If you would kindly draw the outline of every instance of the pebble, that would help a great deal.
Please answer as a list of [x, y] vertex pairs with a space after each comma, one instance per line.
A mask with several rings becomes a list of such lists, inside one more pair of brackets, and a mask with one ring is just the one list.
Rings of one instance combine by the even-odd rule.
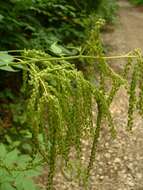
[[106, 158], [110, 158], [112, 156], [108, 153], [106, 153], [105, 156]]
[[101, 173], [102, 175], [103, 171], [100, 167], [98, 171], [100, 175]]
[[119, 158], [115, 158], [114, 162], [117, 163], [121, 163], [121, 159]]
[[131, 181], [130, 181], [126, 184], [129, 185], [131, 187], [133, 187], [135, 184]]
[[100, 161], [99, 164], [101, 166], [105, 165], [104, 164], [104, 163]]
[[128, 160], [128, 157], [126, 156], [124, 156], [124, 160]]
[[114, 151], [110, 149], [111, 150], [108, 150], [109, 153], [113, 153]]
[[104, 176], [100, 176], [99, 179], [102, 180], [104, 179]]
[[125, 179], [127, 178], [127, 174], [122, 174], [122, 178]]
[[114, 170], [118, 170], [118, 167], [116, 166], [114, 166]]
[[109, 147], [109, 143], [106, 142], [105, 145], [105, 147]]
[[133, 164], [131, 163], [129, 163], [127, 167], [128, 169], [133, 170]]
[[142, 174], [141, 173], [137, 173], [136, 176], [138, 179], [142, 179]]

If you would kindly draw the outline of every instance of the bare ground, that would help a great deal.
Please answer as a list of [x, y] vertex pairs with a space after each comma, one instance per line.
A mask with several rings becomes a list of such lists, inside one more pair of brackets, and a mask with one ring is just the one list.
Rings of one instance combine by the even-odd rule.
[[[122, 88], [118, 93], [113, 102], [111, 107], [111, 111], [113, 115], [117, 130], [117, 137], [113, 140], [106, 126], [103, 126], [104, 128], [101, 133], [96, 158], [96, 162], [92, 173], [89, 190], [143, 190], [143, 121], [136, 112], [135, 117], [134, 125], [132, 133], [126, 131], [127, 116], [128, 104], [128, 97], [126, 91]], [[143, 52], [143, 12], [139, 11], [137, 8], [133, 8], [126, 0], [122, 1], [118, 1], [119, 7], [118, 23], [116, 25], [114, 31], [104, 33], [103, 38], [105, 44], [106, 44], [108, 52], [106, 53], [109, 55], [118, 55], [126, 53], [136, 48], [141, 48]], [[75, 183], [65, 181], [61, 175], [58, 172], [55, 179], [55, 184], [56, 190], [85, 190], [81, 187], [80, 187]], [[124, 61], [121, 60], [110, 63], [117, 71], [121, 70], [123, 65], [124, 65]], [[89, 154], [89, 146], [87, 142], [87, 157]]]
[[[143, 53], [143, 7], [135, 7], [131, 6], [127, 0], [119, 0], [118, 3], [119, 7], [118, 14], [118, 20], [115, 26], [114, 27], [114, 31], [112, 32], [105, 32], [103, 36], [103, 40], [104, 42], [107, 46], [108, 51], [108, 55], [118, 55], [122, 54], [127, 53], [137, 48], [140, 48], [142, 51]], [[121, 62], [117, 62], [113, 64], [113, 68], [114, 66], [117, 68], [122, 67], [122, 63]]]
[[[105, 135], [105, 131], [103, 130], [102, 134], [98, 148], [99, 153], [97, 156], [97, 162], [96, 160], [97, 169], [94, 170], [95, 176], [95, 186], [93, 185], [90, 190], [143, 190], [143, 122], [137, 113], [135, 116], [134, 125], [132, 133], [126, 132], [126, 123], [128, 104], [128, 97], [126, 92], [124, 89], [120, 89], [111, 107], [111, 111], [115, 119], [115, 123], [117, 127], [118, 134], [116, 139], [113, 141], [109, 135]], [[113, 55], [118, 55], [126, 53], [135, 49], [136, 48], [140, 48], [143, 52], [143, 10], [142, 12], [137, 8], [132, 7], [127, 1], [121, 1], [121, 0], [117, 3], [119, 4], [118, 24], [116, 24], [114, 32], [108, 32], [103, 35], [103, 39], [108, 48], [108, 54]], [[120, 60], [110, 63], [116, 71], [121, 70], [125, 62], [121, 60]]]

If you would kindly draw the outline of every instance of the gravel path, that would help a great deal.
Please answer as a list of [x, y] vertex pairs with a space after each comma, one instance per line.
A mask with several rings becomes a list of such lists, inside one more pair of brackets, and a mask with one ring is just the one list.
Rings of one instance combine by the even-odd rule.
[[[135, 120], [133, 130], [131, 134], [126, 131], [126, 123], [128, 102], [128, 98], [126, 93], [124, 89], [120, 89], [112, 105], [111, 110], [114, 116], [115, 122], [117, 128], [118, 134], [116, 139], [112, 140], [108, 133], [105, 136], [105, 128], [102, 133], [102, 134], [98, 148], [99, 154], [97, 154], [97, 160], [96, 164], [98, 168], [94, 170], [95, 176], [95, 187], [92, 187], [91, 190], [143, 190], [143, 126], [143, 122], [137, 113], [135, 116]], [[133, 8], [126, 0], [118, 2], [119, 6], [119, 15], [118, 23], [113, 32], [106, 33], [103, 35], [103, 39], [108, 48], [108, 54], [113, 55], [117, 55], [121, 54], [126, 53], [136, 48], [140, 48], [143, 52], [143, 12], [139, 11], [137, 8]], [[120, 61], [112, 62], [112, 65], [117, 71], [123, 68], [124, 61]]]
[[[117, 55], [125, 53], [127, 53], [130, 51], [134, 50], [136, 48], [140, 48], [142, 51], [143, 53], [143, 7], [140, 8], [134, 7], [126, 0], [119, 0], [118, 3], [119, 7], [118, 14], [118, 22], [114, 27], [114, 31], [112, 32], [105, 32], [103, 36], [104, 43], [107, 45], [108, 53], [108, 55]], [[115, 62], [113, 66], [118, 69], [118, 68], [122, 66], [122, 63], [118, 62]]]

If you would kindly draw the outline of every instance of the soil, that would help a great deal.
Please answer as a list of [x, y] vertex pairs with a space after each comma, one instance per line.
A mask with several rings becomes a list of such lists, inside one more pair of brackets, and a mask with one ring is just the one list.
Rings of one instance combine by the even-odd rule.
[[[113, 102], [111, 106], [111, 111], [113, 116], [117, 131], [117, 136], [114, 140], [110, 134], [107, 127], [103, 125], [103, 128], [99, 142], [98, 147], [96, 158], [96, 162], [94, 168], [92, 172], [89, 190], [143, 190], [143, 121], [137, 113], [135, 115], [134, 124], [132, 132], [128, 132], [126, 129], [127, 119], [128, 101], [128, 97], [126, 92], [124, 88], [120, 89]], [[110, 31], [103, 34], [103, 41], [106, 46], [108, 55], [118, 55], [126, 53], [136, 48], [140, 48], [143, 52], [143, 12], [137, 8], [133, 7], [126, 1], [122, 1], [118, 1], [119, 6], [118, 15], [118, 23], [114, 26], [114, 30], [110, 30]], [[79, 186], [75, 183], [63, 180], [62, 176], [57, 173], [55, 180], [55, 184], [56, 190], [83, 190], [83, 188]], [[116, 71], [122, 70], [123, 64], [124, 66], [124, 61], [121, 60], [112, 62], [111, 64]], [[86, 157], [89, 155], [89, 146], [87, 141]], [[86, 161], [87, 157], [84, 158]]]

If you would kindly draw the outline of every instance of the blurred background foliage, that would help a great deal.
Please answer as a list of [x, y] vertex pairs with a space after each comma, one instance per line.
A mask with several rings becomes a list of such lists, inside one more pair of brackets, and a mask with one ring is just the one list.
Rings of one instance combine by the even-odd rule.
[[130, 2], [136, 5], [140, 5], [143, 4], [143, 0], [130, 0]]
[[93, 12], [96, 13], [97, 17], [102, 17], [109, 21], [113, 20], [116, 7], [114, 0], [86, 0], [82, 1], [72, 0], [67, 1], [65, 0], [49, 0], [51, 1], [43, 0], [0, 0], [0, 32], [1, 50], [14, 49], [21, 49], [28, 48], [41, 49], [47, 51], [50, 47], [55, 41], [61, 43], [62, 45], [66, 45], [70, 43], [78, 45], [82, 41], [86, 38], [86, 33], [90, 28], [91, 22], [90, 16]]

